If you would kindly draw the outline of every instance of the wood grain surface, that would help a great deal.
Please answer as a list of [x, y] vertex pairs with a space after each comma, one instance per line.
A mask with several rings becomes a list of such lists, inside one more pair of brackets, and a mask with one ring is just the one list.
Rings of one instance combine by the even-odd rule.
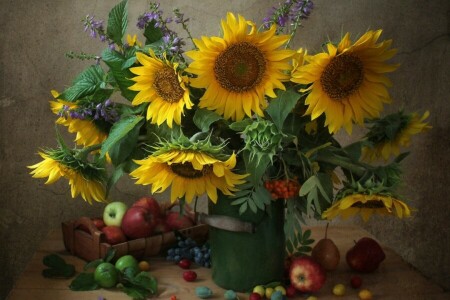
[[[69, 289], [70, 280], [42, 278], [41, 272], [44, 268], [42, 262], [43, 256], [53, 253], [61, 255], [67, 262], [75, 265], [77, 272], [81, 272], [86, 261], [73, 256], [65, 251], [60, 230], [53, 230], [42, 243], [25, 270], [15, 284], [7, 299], [12, 300], [74, 300], [87, 299], [98, 300], [100, 296], [107, 300], [121, 300], [132, 299], [118, 289], [102, 289], [86, 292], [74, 292]], [[386, 254], [386, 259], [374, 273], [366, 274], [359, 274], [363, 280], [362, 288], [369, 289], [373, 294], [373, 299], [406, 299], [410, 300], [435, 299], [450, 299], [450, 294], [444, 292], [442, 288], [425, 278], [418, 272], [404, 261], [400, 256], [387, 247], [383, 247]], [[209, 299], [223, 299], [224, 290], [211, 281], [211, 269], [203, 268], [194, 266], [192, 269], [199, 275], [195, 282], [185, 282], [182, 277], [183, 270], [173, 263], [165, 261], [163, 257], [152, 257], [147, 259], [151, 266], [150, 273], [157, 278], [159, 286], [158, 296], [151, 299], [168, 299], [175, 294], [179, 300], [198, 299], [194, 291], [197, 286], [208, 286], [215, 294]], [[328, 235], [337, 245], [341, 254], [341, 259], [338, 269], [327, 274], [327, 280], [325, 285], [315, 296], [319, 299], [358, 299], [358, 291], [351, 288], [349, 284], [350, 277], [356, 273], [350, 270], [345, 261], [345, 253], [353, 245], [354, 241], [364, 236], [372, 237], [369, 233], [360, 228], [354, 227], [335, 227], [329, 226]], [[346, 285], [346, 295], [342, 297], [332, 295], [332, 287], [338, 283]], [[324, 236], [325, 226], [312, 227], [313, 237], [317, 241]], [[240, 293], [238, 299], [243, 300], [248, 299], [248, 294]], [[307, 299], [301, 295], [294, 299]]]

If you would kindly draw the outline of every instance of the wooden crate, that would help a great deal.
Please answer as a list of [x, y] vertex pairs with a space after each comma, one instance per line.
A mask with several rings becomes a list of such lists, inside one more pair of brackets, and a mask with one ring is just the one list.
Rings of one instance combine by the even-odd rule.
[[[131, 254], [138, 259], [157, 255], [161, 253], [172, 246], [176, 243], [176, 235], [174, 231], [164, 233], [160, 233], [149, 237], [130, 240], [126, 242], [113, 245], [106, 243], [103, 238], [103, 232], [97, 229], [89, 217], [83, 217], [79, 219], [62, 223], [62, 230], [65, 249], [73, 255], [81, 258], [87, 261], [91, 261], [100, 258], [104, 258], [109, 248], [116, 248], [116, 258], [120, 257], [127, 254]], [[208, 225], [202, 224], [177, 231], [184, 236], [192, 238], [199, 243], [205, 242], [208, 234]]]

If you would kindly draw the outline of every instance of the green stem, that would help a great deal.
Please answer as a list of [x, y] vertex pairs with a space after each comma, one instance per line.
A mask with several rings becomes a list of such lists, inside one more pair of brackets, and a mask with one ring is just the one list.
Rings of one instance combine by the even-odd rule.
[[362, 165], [351, 162], [342, 160], [336, 157], [323, 156], [319, 155], [317, 157], [317, 161], [321, 162], [328, 163], [338, 166], [339, 166], [348, 170], [354, 174], [358, 176], [362, 176], [365, 172], [366, 170]]
[[85, 160], [89, 154], [90, 153], [93, 151], [100, 150], [103, 144], [104, 143], [100, 143], [98, 144], [92, 145], [84, 148], [78, 151], [78, 152], [75, 156], [76, 158], [81, 160]]

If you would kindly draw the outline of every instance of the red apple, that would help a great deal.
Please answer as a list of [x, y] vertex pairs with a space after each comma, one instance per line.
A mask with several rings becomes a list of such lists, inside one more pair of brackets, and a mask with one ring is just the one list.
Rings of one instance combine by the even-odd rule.
[[144, 196], [137, 200], [132, 206], [132, 207], [139, 206], [143, 207], [149, 210], [153, 215], [153, 216], [158, 217], [162, 216], [162, 213], [161, 208], [158, 201], [154, 198], [150, 196]]
[[346, 260], [351, 269], [360, 272], [368, 273], [376, 270], [381, 262], [385, 259], [385, 254], [383, 250], [379, 244], [373, 239], [368, 237], [363, 237], [355, 243], [355, 244], [346, 254]]
[[102, 233], [103, 231], [105, 241], [110, 244], [112, 245], [128, 241], [124, 233], [120, 227], [116, 226], [106, 226], [101, 229]]
[[157, 219], [151, 214], [149, 210], [143, 207], [139, 206], [135, 206], [128, 209], [123, 218], [121, 227], [126, 236], [130, 239], [134, 239], [147, 237], [151, 236], [155, 228]]
[[154, 233], [163, 233], [171, 231], [171, 228], [166, 224], [165, 219], [161, 218], [158, 218], [156, 222], [156, 225], [154, 229]]
[[317, 292], [324, 285], [326, 278], [326, 273], [322, 266], [318, 263], [312, 258], [308, 256], [302, 256], [296, 258], [292, 260], [290, 270], [290, 279], [291, 285], [301, 292], [308, 293]]
[[98, 218], [93, 218], [92, 221], [98, 230], [100, 230], [104, 227], [106, 226], [106, 225], [103, 220], [104, 219]]
[[170, 211], [172, 212], [168, 212], [165, 219], [165, 223], [168, 225], [171, 230], [178, 230], [194, 226], [194, 223], [192, 219], [186, 216], [179, 213], [180, 212]]

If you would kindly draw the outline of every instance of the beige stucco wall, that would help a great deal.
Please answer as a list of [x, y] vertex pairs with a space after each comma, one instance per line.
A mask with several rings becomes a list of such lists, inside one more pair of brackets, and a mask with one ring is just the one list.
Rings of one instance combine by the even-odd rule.
[[[104, 20], [115, 1], [71, 0], [0, 0], [0, 64], [0, 290], [0, 299], [3, 299], [35, 250], [39, 242], [51, 228], [57, 228], [62, 221], [86, 215], [93, 216], [101, 212], [103, 205], [97, 204], [90, 206], [79, 199], [72, 200], [66, 182], [62, 181], [46, 187], [44, 181], [30, 178], [26, 166], [40, 161], [36, 154], [38, 147], [56, 145], [54, 137], [54, 118], [49, 109], [50, 89], [63, 90], [88, 63], [66, 59], [63, 54], [72, 50], [98, 54], [104, 45], [90, 39], [83, 29], [80, 21], [88, 12]], [[402, 192], [419, 211], [410, 220], [374, 219], [365, 224], [357, 223], [371, 231], [386, 245], [393, 248], [421, 272], [446, 288], [450, 290], [450, 227], [448, 221], [450, 216], [449, 177], [449, 96], [450, 92], [449, 21], [450, 2], [446, 0], [423, 1], [419, 0], [343, 0], [337, 1], [315, 0], [315, 11], [296, 37], [294, 45], [316, 51], [320, 49], [321, 43], [328, 39], [337, 40], [343, 32], [349, 31], [357, 35], [368, 29], [384, 28], [383, 38], [392, 38], [399, 53], [395, 59], [402, 67], [391, 77], [394, 83], [392, 94], [395, 103], [386, 110], [393, 111], [403, 106], [407, 111], [431, 111], [430, 121], [434, 130], [416, 139], [411, 154], [405, 162], [404, 185]], [[191, 19], [191, 29], [194, 36], [219, 34], [219, 21], [227, 11], [233, 11], [259, 22], [273, 2], [265, 0], [234, 0], [182, 1], [165, 0], [161, 6], [166, 12], [177, 6]], [[132, 201], [147, 189], [134, 187], [125, 179], [112, 193], [114, 200]], [[145, 10], [148, 1], [130, 0], [130, 33], [139, 33], [134, 25], [139, 14]], [[343, 141], [349, 139], [342, 134]]]

